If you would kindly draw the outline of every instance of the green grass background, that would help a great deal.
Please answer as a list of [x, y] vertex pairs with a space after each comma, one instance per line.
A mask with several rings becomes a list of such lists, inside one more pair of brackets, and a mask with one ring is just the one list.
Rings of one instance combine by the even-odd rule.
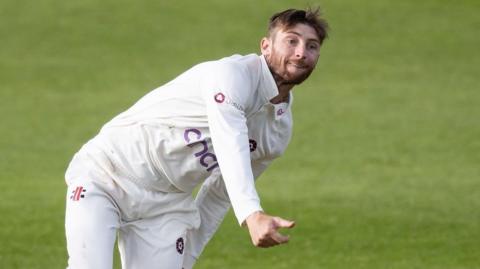
[[[475, 0], [371, 1], [349, 0], [325, 0], [320, 2], [332, 28], [330, 37], [322, 49], [319, 65], [308, 81], [294, 90], [294, 136], [288, 151], [259, 179], [258, 186], [264, 208], [271, 213], [296, 220], [298, 227], [286, 232], [292, 236], [289, 244], [270, 249], [256, 249], [251, 246], [247, 232], [238, 226], [231, 212], [199, 261], [197, 268], [430, 268], [461, 269], [480, 268], [480, 67], [480, 2]], [[271, 13], [290, 7], [302, 7], [319, 3], [311, 1], [221, 1], [217, 0], [189, 1], [118, 1], [1, 0], [0, 9], [0, 268], [65, 268], [67, 260], [63, 227], [65, 186], [62, 174], [74, 152], [98, 131], [102, 124], [129, 106], [148, 91], [166, 82], [196, 63], [237, 53], [243, 54], [256, 52]]]

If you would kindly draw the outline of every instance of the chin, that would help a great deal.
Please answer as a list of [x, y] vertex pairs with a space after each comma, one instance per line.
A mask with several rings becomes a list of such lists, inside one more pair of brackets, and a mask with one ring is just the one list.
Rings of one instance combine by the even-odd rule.
[[310, 75], [313, 70], [309, 70], [311, 71], [307, 71], [300, 74], [294, 75], [288, 75], [284, 77], [284, 79], [287, 84], [291, 84], [298, 85], [305, 81]]

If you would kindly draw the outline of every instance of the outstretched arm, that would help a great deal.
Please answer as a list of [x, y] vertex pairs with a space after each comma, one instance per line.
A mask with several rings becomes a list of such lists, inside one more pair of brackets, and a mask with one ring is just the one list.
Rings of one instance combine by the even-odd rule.
[[[289, 242], [289, 237], [279, 233], [279, 229], [284, 228], [293, 228], [295, 224], [295, 221], [286, 220], [279, 217], [269, 215], [261, 211], [257, 211], [247, 217], [243, 224], [246, 225], [249, 231], [252, 242], [256, 247], [266, 248]], [[252, 168], [255, 178], [256, 178], [267, 168], [271, 161], [257, 161], [252, 163]]]
[[[214, 174], [202, 184], [196, 198], [195, 202], [199, 210], [201, 219], [201, 224], [199, 228], [188, 232], [184, 262], [184, 269], [192, 268], [196, 261], [203, 251], [206, 245], [213, 236], [219, 227], [231, 205], [223, 180], [220, 175]], [[287, 221], [285, 222], [277, 217], [271, 217], [262, 212], [255, 212], [248, 217], [244, 224], [248, 227], [253, 244], [258, 247], [268, 247], [282, 243], [286, 243], [288, 238], [278, 233], [278, 228], [291, 228], [294, 224]], [[260, 175], [267, 167], [271, 161], [254, 161], [252, 164], [252, 169], [255, 179], [258, 179]]]

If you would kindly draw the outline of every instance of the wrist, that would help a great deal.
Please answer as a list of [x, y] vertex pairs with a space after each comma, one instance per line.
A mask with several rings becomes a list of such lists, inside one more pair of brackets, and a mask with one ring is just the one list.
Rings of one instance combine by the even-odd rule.
[[249, 226], [249, 223], [256, 222], [260, 216], [264, 214], [264, 212], [262, 211], [254, 211], [254, 212], [247, 216], [247, 217], [243, 223], [243, 226]]

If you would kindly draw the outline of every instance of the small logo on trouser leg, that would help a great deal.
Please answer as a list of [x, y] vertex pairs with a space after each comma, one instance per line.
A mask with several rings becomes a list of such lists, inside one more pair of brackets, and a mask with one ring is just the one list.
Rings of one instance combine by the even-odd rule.
[[79, 201], [80, 199], [85, 197], [85, 195], [86, 189], [85, 189], [81, 186], [77, 187], [76, 188], [73, 192], [72, 190], [72, 195], [70, 197], [71, 200], [74, 201]]
[[257, 148], [257, 142], [255, 140], [251, 139], [249, 139], [249, 144], [250, 152], [252, 152], [256, 150]]
[[179, 254], [183, 254], [184, 246], [184, 242], [183, 238], [178, 238], [176, 242], [176, 249]]

